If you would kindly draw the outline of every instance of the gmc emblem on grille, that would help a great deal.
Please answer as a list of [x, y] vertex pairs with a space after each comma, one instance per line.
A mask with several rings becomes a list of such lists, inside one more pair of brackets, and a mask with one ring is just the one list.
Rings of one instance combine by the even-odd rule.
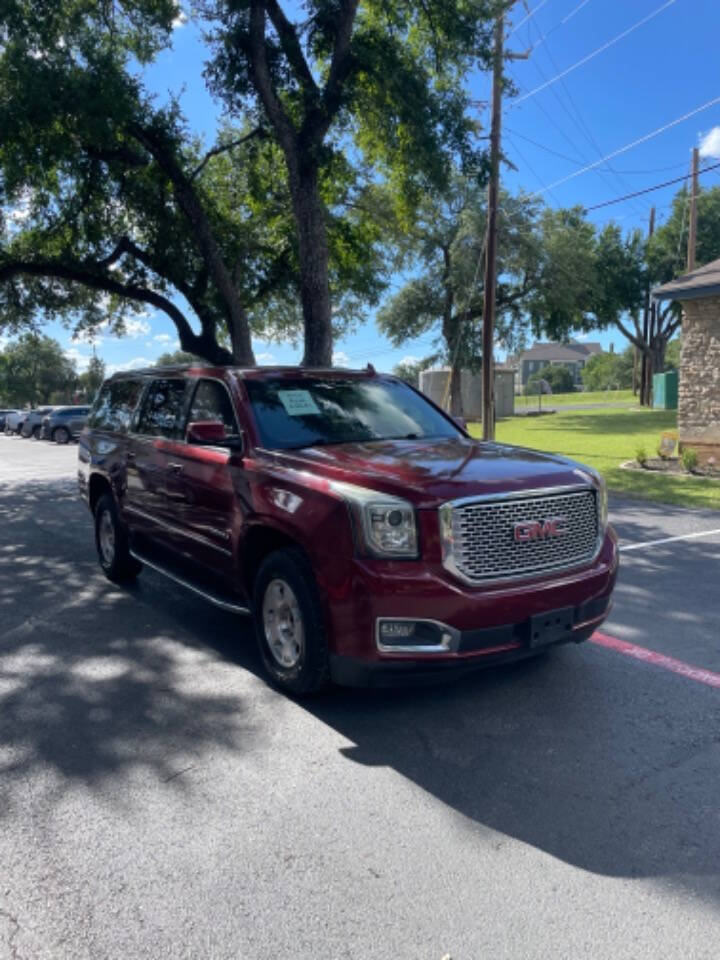
[[514, 541], [522, 543], [538, 540], [548, 540], [563, 536], [568, 533], [566, 517], [555, 517], [540, 521], [519, 522], [514, 525]]

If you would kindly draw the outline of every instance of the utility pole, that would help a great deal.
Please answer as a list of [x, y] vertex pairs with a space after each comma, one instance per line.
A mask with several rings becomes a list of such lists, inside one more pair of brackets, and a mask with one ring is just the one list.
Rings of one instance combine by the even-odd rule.
[[692, 174], [691, 197], [690, 217], [687, 262], [687, 269], [689, 273], [694, 270], [696, 265], [697, 223], [697, 206], [698, 184], [699, 162], [699, 150], [696, 146], [693, 150], [692, 161]]
[[490, 140], [490, 179], [488, 189], [488, 199], [483, 311], [482, 346], [482, 413], [483, 441], [493, 440], [495, 432], [494, 413], [494, 363], [493, 352], [496, 286], [497, 223], [502, 105], [502, 83], [504, 43], [504, 12], [498, 15], [495, 26], [493, 68], [492, 109]]
[[490, 176], [488, 190], [487, 231], [486, 229], [482, 343], [482, 413], [483, 441], [494, 440], [495, 431], [494, 374], [494, 360], [493, 356], [496, 294], [497, 227], [501, 147], [503, 69], [504, 59], [528, 59], [529, 52], [504, 54], [504, 17], [511, 3], [504, 5], [496, 20], [494, 34], [492, 106], [490, 138]]
[[[640, 405], [649, 405], [649, 395], [650, 365], [648, 361], [648, 352], [644, 349], [642, 354], [641, 363], [640, 392]], [[650, 292], [648, 287], [646, 291], [643, 316], [643, 345], [650, 347], [649, 332], [650, 304]], [[653, 206], [650, 211], [650, 215], [648, 235], [648, 240], [653, 237], [655, 222], [655, 207]]]

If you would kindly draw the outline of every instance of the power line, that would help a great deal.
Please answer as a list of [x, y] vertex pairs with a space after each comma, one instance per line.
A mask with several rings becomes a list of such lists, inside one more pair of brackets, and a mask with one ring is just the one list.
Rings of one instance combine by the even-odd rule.
[[575, 172], [552, 183], [545, 189], [549, 191], [587, 172], [596, 168], [611, 159], [626, 152], [668, 130], [714, 105], [720, 103], [720, 95], [670, 122], [620, 148], [616, 149], [599, 160]]
[[[516, 152], [521, 161], [544, 189], [545, 184], [541, 177], [529, 163], [511, 136], [506, 133], [506, 138], [512, 147]], [[561, 205], [560, 201], [549, 191], [551, 197], [559, 208]]]
[[534, 50], [544, 42], [556, 30], [568, 22], [584, 7], [591, 1], [589, 0], [581, 0], [581, 2], [568, 14], [545, 33], [540, 35], [540, 36], [536, 43], [531, 45], [531, 51]]
[[519, 103], [531, 97], [550, 86], [579, 67], [587, 63], [606, 50], [635, 31], [658, 15], [670, 6], [677, 2], [677, 0], [667, 0], [659, 8], [618, 35], [558, 74], [554, 77], [516, 99], [514, 103]]
[[[575, 102], [572, 97], [564, 79], [560, 83], [574, 113], [570, 110], [555, 88], [551, 87], [551, 92], [555, 98], [560, 108], [568, 117], [572, 123], [599, 156], [602, 157], [602, 150], [585, 123]], [[572, 161], [581, 166], [588, 163], [588, 159], [577, 143], [571, 140], [559, 126], [552, 115], [546, 111], [540, 99], [535, 99], [534, 103], [543, 113], [575, 151], [583, 158], [581, 162]], [[548, 80], [537, 59], [533, 58], [531, 62], [543, 81]], [[622, 190], [629, 190], [631, 185], [623, 183], [608, 163], [608, 172], [612, 174], [618, 182]], [[612, 189], [611, 185], [604, 173], [596, 169], [595, 174], [602, 180], [604, 184]], [[560, 71], [551, 53], [549, 44], [545, 49], [555, 71]], [[530, 26], [534, 26], [539, 31], [537, 24], [531, 24], [528, 28], [528, 43], [531, 45]]]
[[525, 17], [515, 25], [509, 33], [508, 36], [512, 36], [515, 32], [527, 22], [541, 9], [547, 4], [548, 0], [542, 0], [533, 10], [529, 11]]
[[[562, 128], [555, 119], [552, 113], [545, 108], [541, 100], [534, 100], [534, 105], [541, 111], [547, 120], [558, 132], [570, 146], [572, 149], [576, 150], [584, 158], [580, 161], [583, 165], [588, 163], [587, 157], [581, 152], [578, 146], [568, 135]], [[568, 116], [575, 126], [577, 126], [577, 122], [554, 89], [553, 94], [556, 98], [561, 108]], [[612, 186], [603, 172], [599, 170], [593, 170], [606, 186]], [[542, 76], [542, 71], [537, 64], [534, 64], [538, 70]]]
[[544, 145], [525, 135], [513, 129], [506, 126], [506, 131], [514, 136], [519, 138], [546, 152], [579, 166], [581, 166], [587, 162], [586, 160], [578, 160]]
[[[607, 206], [663, 188], [687, 180], [687, 175], [685, 175], [633, 192], [633, 193], [584, 208], [586, 213]], [[699, 171], [700, 174], [708, 172], [715, 169], [720, 168], [720, 162]]]
[[[578, 127], [583, 135], [599, 157], [603, 157], [603, 151], [584, 119], [564, 79], [562, 77], [560, 81], [563, 90], [578, 121]], [[607, 162], [606, 166], [608, 173], [612, 175], [619, 186], [621, 190], [629, 191], [631, 189], [630, 184], [624, 182], [611, 165]], [[556, 71], [558, 67], [552, 54], [549, 43], [545, 48], [546, 53]], [[558, 100], [560, 99], [557, 95], [554, 87], [552, 90]], [[640, 215], [645, 211], [639, 210]]]
[[[516, 130], [506, 126], [506, 130], [514, 136], [526, 141], [541, 150], [579, 166], [587, 162], [586, 160], [579, 160], [557, 151], [523, 134]], [[638, 170], [630, 170], [624, 169], [616, 170], [617, 173], [624, 176], [631, 175], [648, 175], [667, 172], [686, 167], [686, 163], [682, 162], [662, 167]]]

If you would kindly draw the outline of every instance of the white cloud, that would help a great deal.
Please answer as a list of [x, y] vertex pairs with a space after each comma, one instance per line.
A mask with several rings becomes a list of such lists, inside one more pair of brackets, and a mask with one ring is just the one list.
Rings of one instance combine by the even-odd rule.
[[82, 373], [88, 368], [91, 356], [83, 353], [75, 347], [71, 347], [64, 350], [64, 355], [70, 360], [75, 363], [77, 370]]
[[348, 355], [343, 351], [334, 351], [332, 357], [332, 366], [346, 367], [350, 366], [350, 359]]
[[720, 126], [716, 126], [702, 136], [699, 149], [701, 158], [706, 159], [713, 158], [720, 159]]
[[161, 344], [174, 344], [179, 342], [169, 334], [165, 333], [154, 335], [153, 340]]
[[176, 15], [172, 22], [172, 29], [178, 29], [184, 26], [188, 21], [188, 16], [183, 10], [179, 7]]
[[413, 365], [418, 364], [421, 360], [421, 358], [413, 355], [406, 355], [401, 359], [400, 363], [403, 365]]
[[153, 367], [155, 360], [144, 357], [137, 357], [126, 362], [118, 364], [112, 364], [107, 366], [107, 375], [109, 376], [120, 371], [126, 371], [145, 368], [143, 367]]
[[265, 365], [269, 365], [274, 364], [276, 359], [274, 355], [268, 352], [263, 352], [256, 355], [256, 360], [258, 364]]
[[127, 319], [123, 323], [124, 329], [124, 334], [117, 334], [132, 339], [137, 339], [148, 336], [151, 332], [150, 324], [141, 316]]

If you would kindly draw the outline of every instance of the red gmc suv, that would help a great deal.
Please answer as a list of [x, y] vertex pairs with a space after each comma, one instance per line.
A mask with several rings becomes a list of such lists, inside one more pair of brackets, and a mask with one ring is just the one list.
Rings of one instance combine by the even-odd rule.
[[330, 681], [354, 685], [392, 682], [401, 677], [431, 677], [531, 655], [558, 643], [586, 640], [608, 615], [618, 564], [617, 540], [608, 522], [604, 484], [595, 471], [562, 457], [473, 439], [439, 408], [405, 382], [373, 371], [211, 368], [202, 365], [117, 374], [102, 385], [79, 444], [79, 485], [94, 517], [96, 545], [102, 570], [113, 581], [131, 580], [146, 564], [227, 609], [254, 614], [261, 657], [273, 681], [297, 695], [316, 691]]

